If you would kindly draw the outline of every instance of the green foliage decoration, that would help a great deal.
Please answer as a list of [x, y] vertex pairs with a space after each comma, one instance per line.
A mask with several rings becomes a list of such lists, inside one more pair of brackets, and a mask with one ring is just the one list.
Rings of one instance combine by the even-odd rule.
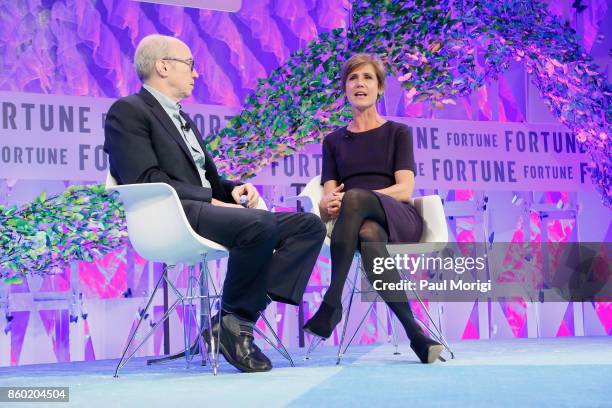
[[18, 208], [14, 206], [8, 207], [0, 206], [0, 275], [6, 283], [20, 283], [23, 277], [29, 274], [50, 274], [60, 272], [69, 262], [78, 260], [91, 261], [125, 245], [127, 234], [122, 205], [116, 198], [116, 193], [108, 194], [103, 185], [76, 186], [71, 186], [62, 194], [48, 198], [44, 192], [32, 202]]

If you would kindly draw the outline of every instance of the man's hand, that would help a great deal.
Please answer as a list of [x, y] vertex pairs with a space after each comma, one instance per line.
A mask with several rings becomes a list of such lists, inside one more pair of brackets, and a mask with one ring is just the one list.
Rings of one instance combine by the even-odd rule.
[[247, 208], [256, 208], [259, 201], [259, 194], [256, 188], [250, 183], [246, 183], [239, 186], [234, 187], [231, 194], [236, 203], [240, 204], [240, 196], [246, 195], [247, 201]]
[[342, 191], [344, 187], [343, 183], [330, 192], [324, 195], [319, 204], [320, 207], [330, 218], [334, 219], [338, 217], [340, 212], [341, 204], [344, 193]]

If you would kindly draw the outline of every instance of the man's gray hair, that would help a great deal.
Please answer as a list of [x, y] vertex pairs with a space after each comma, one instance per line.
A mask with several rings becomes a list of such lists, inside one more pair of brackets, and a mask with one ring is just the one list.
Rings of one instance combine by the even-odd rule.
[[153, 34], [144, 37], [139, 43], [136, 49], [134, 57], [134, 64], [137, 74], [141, 81], [144, 81], [149, 78], [152, 72], [156, 61], [162, 58], [167, 57], [172, 41], [176, 41], [176, 38], [157, 34]]

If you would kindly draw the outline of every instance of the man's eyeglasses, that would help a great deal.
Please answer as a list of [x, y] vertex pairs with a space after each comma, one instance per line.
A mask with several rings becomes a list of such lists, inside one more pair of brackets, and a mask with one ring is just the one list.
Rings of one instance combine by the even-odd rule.
[[189, 66], [191, 71], [193, 71], [195, 62], [194, 59], [191, 58], [187, 59], [182, 59], [170, 57], [164, 57], [166, 58], [162, 58], [162, 60], [169, 61], [175, 61], [183, 63]]

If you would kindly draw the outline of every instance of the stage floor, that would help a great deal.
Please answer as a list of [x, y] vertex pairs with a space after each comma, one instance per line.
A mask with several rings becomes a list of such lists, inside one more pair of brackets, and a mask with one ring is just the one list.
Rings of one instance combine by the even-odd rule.
[[[221, 407], [331, 406], [500, 407], [612, 407], [612, 336], [604, 337], [462, 341], [450, 344], [455, 352], [456, 359], [429, 365], [420, 365], [406, 342], [399, 345], [400, 355], [394, 355], [392, 345], [351, 346], [339, 367], [335, 365], [336, 348], [331, 346], [318, 347], [310, 360], [304, 361], [305, 349], [290, 350], [296, 364], [295, 368], [273, 350], [266, 351], [276, 367], [269, 373], [241, 374], [223, 360], [220, 374], [214, 378], [208, 368], [197, 363], [186, 369], [184, 360], [157, 366], [146, 366], [144, 359], [134, 359], [121, 371], [119, 379], [112, 376], [116, 360], [22, 366], [0, 368], [0, 386], [68, 386], [70, 390], [70, 403], [55, 404], [51, 406], [101, 407], [209, 407], [216, 402]], [[4, 406], [38, 407], [50, 404], [4, 404]]]

